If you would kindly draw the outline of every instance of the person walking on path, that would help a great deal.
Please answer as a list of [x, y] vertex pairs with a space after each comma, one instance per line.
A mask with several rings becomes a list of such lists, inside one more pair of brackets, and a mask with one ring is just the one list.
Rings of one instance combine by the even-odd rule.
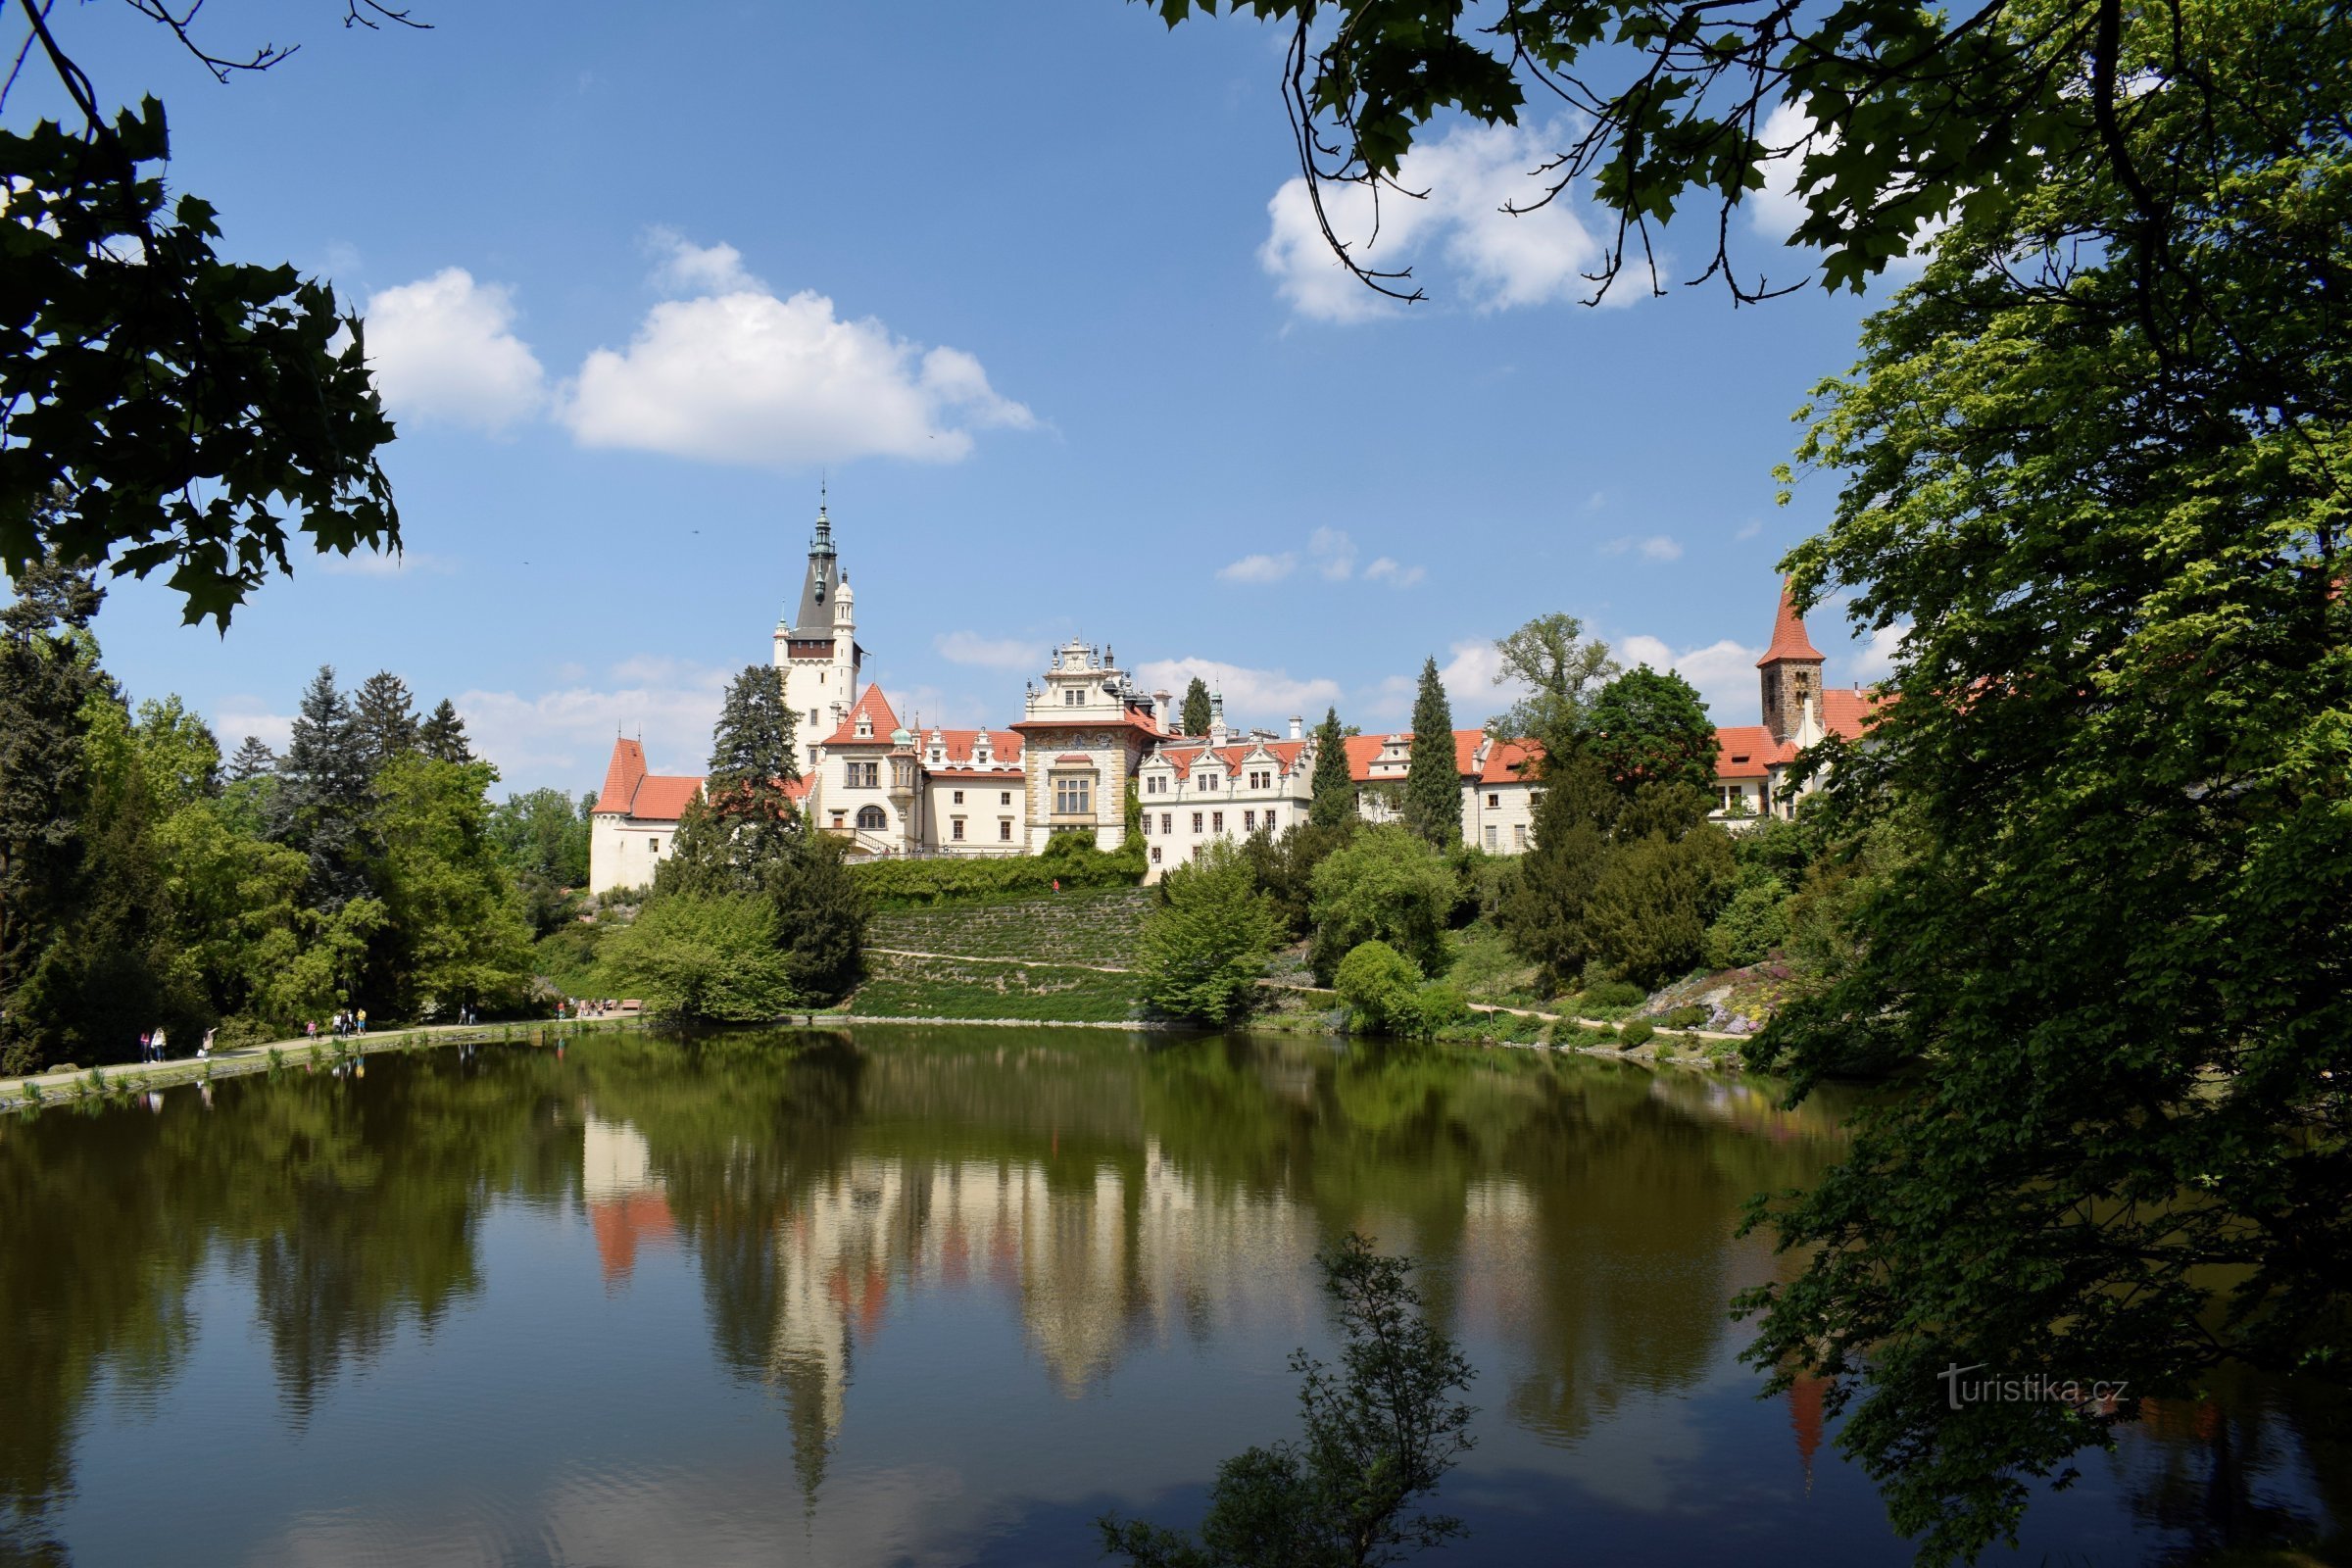
[[367, 1031], [367, 1014], [365, 1009], [359, 1009], [355, 1014], [356, 1023], [355, 1032], [363, 1037]]
[[167, 1054], [166, 1033], [163, 1028], [159, 1027], [153, 1031], [152, 1038], [153, 1060], [158, 1063], [164, 1062]]
[[152, 1060], [151, 1033], [142, 1031], [138, 1041], [140, 1063], [145, 1064]]

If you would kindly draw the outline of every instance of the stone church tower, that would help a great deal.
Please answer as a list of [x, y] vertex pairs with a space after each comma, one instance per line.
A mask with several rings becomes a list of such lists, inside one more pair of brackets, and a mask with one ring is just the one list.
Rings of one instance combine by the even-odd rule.
[[1796, 735], [1810, 708], [1817, 723], [1821, 722], [1822, 678], [1826, 658], [1811, 644], [1803, 621], [1795, 609], [1786, 580], [1782, 589], [1771, 641], [1758, 665], [1761, 678], [1761, 720], [1776, 742], [1788, 742]]
[[857, 700], [863, 654], [855, 639], [854, 597], [846, 572], [841, 569], [822, 494], [798, 611], [788, 619], [780, 619], [773, 635], [774, 663], [784, 673], [785, 705], [795, 712], [805, 770], [813, 770], [818, 747], [844, 722]]

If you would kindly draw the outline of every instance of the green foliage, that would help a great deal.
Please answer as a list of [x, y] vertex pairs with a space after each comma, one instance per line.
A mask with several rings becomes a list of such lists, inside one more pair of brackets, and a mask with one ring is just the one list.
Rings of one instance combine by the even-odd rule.
[[1656, 1032], [1654, 1024], [1648, 1019], [1637, 1018], [1620, 1025], [1619, 1037], [1622, 1044], [1630, 1049], [1649, 1043]]
[[2132, 1410], [1989, 1400], [1950, 1410], [1937, 1374], [1948, 1366], [2092, 1368], [2147, 1396], [2193, 1392], [2226, 1360], [2341, 1385], [2352, 1357], [2342, 1260], [2352, 1253], [2352, 1176], [2343, 1104], [2352, 1048], [2352, 607], [2344, 592], [2352, 348], [2341, 280], [2352, 268], [2352, 14], [2312, 0], [2111, 11], [2105, 46], [2054, 59], [2049, 90], [2106, 124], [2099, 140], [2018, 134], [2036, 175], [1981, 185], [1922, 279], [1867, 323], [1856, 370], [1819, 389], [1802, 460], [1840, 474], [1833, 523], [1790, 558], [1802, 602], [1844, 586], [1858, 627], [1907, 626], [1891, 676], [1901, 695], [1863, 748], [1838, 748], [1827, 795], [1835, 846], [1807, 875], [1790, 948], [1824, 923], [1842, 935], [1823, 987], [1786, 1006], [1765, 1037], [1800, 1087], [1863, 1060], [1909, 1068], [1856, 1124], [1849, 1158], [1771, 1220], [1805, 1271], [1742, 1298], [1762, 1315], [1760, 1365], [1835, 1378], [1842, 1446], [1882, 1483], [1894, 1521], [1933, 1561], [1965, 1557], [2012, 1535], [2037, 1480], [2063, 1478]]
[[1587, 716], [1587, 749], [1620, 791], [1631, 796], [1643, 785], [1682, 785], [1703, 794], [1712, 784], [1719, 750], [1714, 727], [1695, 689], [1677, 672], [1655, 672], [1645, 663], [1613, 679], [1598, 692]]
[[786, 787], [799, 779], [795, 713], [784, 704], [782, 671], [772, 665], [747, 665], [728, 687], [716, 725], [705, 787], [682, 814], [672, 854], [659, 865], [656, 891], [707, 895], [758, 890], [796, 830], [799, 815]]
[[449, 699], [443, 698], [419, 727], [418, 746], [429, 757], [442, 761], [464, 763], [474, 760], [463, 721]]
[[613, 995], [598, 962], [602, 942], [620, 924], [574, 920], [537, 939], [532, 948], [532, 972], [565, 997], [594, 998]]
[[107, 125], [89, 102], [81, 135], [43, 120], [24, 133], [0, 129], [0, 185], [11, 192], [3, 244], [10, 286], [0, 317], [0, 407], [9, 410], [6, 460], [0, 463], [0, 562], [14, 577], [49, 555], [142, 576], [168, 563], [187, 620], [226, 624], [235, 607], [273, 569], [288, 570], [287, 517], [321, 550], [398, 547], [398, 516], [375, 454], [394, 434], [368, 380], [363, 322], [339, 313], [332, 290], [286, 268], [221, 262], [214, 208], [192, 194], [168, 205], [161, 172], [170, 148], [163, 107], [150, 97]]
[[1462, 841], [1462, 795], [1450, 708], [1434, 657], [1425, 661], [1412, 712], [1412, 731], [1400, 807], [1403, 823], [1437, 848], [1448, 850]]
[[1292, 940], [1304, 939], [1311, 931], [1314, 871], [1332, 852], [1347, 842], [1356, 825], [1351, 820], [1335, 829], [1316, 826], [1311, 820], [1289, 827], [1278, 836], [1261, 830], [1240, 844], [1257, 888], [1269, 898], [1285, 935]]
[[1302, 1440], [1250, 1449], [1221, 1464], [1198, 1544], [1178, 1532], [1105, 1514], [1100, 1521], [1105, 1553], [1122, 1555], [1137, 1568], [1362, 1568], [1465, 1535], [1459, 1520], [1417, 1510], [1474, 1440], [1466, 1432], [1474, 1411], [1454, 1398], [1474, 1372], [1450, 1339], [1431, 1324], [1408, 1278], [1410, 1261], [1379, 1255], [1365, 1237], [1352, 1234], [1317, 1258], [1344, 1342], [1338, 1373], [1300, 1348], [1290, 1363], [1301, 1380]]
[[487, 790], [496, 773], [489, 763], [457, 764], [430, 760], [413, 751], [387, 761], [376, 781], [379, 801], [370, 835], [382, 849], [371, 881], [384, 905], [388, 928], [375, 956], [381, 977], [371, 989], [379, 1014], [401, 1017], [435, 1016], [467, 1005], [495, 1010], [519, 1006], [529, 982], [531, 928], [504, 859], [491, 837]]
[[1625, 980], [1602, 980], [1586, 987], [1580, 995], [1584, 1004], [1594, 1008], [1621, 1008], [1639, 1005], [1646, 1000], [1648, 993], [1643, 987]]
[[1662, 1027], [1683, 1030], [1704, 1027], [1712, 1018], [1711, 1008], [1699, 1004], [1688, 1004], [1670, 1009], [1659, 1018], [1658, 1022]]
[[1209, 734], [1212, 718], [1211, 695], [1203, 678], [1196, 674], [1189, 683], [1180, 706], [1181, 732], [1186, 736], [1200, 737]]
[[1621, 803], [1595, 761], [1581, 749], [1551, 754], [1536, 804], [1529, 851], [1523, 858], [1516, 881], [1499, 905], [1496, 921], [1514, 950], [1539, 967], [1538, 983], [1550, 993], [1571, 989], [1592, 956], [1582, 916], [1609, 854], [1609, 834]]
[[419, 727], [415, 714], [412, 695], [402, 678], [388, 671], [379, 670], [364, 681], [353, 699], [353, 740], [371, 778], [391, 761], [418, 749]]
[[1353, 786], [1346, 752], [1346, 734], [1337, 716], [1335, 708], [1327, 707], [1327, 715], [1315, 731], [1316, 755], [1310, 780], [1309, 825], [1329, 831], [1344, 828], [1357, 819]]
[[860, 978], [868, 909], [866, 897], [846, 863], [847, 845], [832, 836], [805, 830], [792, 834], [766, 875], [761, 889], [776, 911], [778, 936], [784, 944], [785, 975], [797, 999], [829, 1004], [847, 995]]
[[1135, 1016], [1141, 1009], [1135, 974], [1102, 972], [1076, 965], [1017, 964], [979, 958], [923, 958], [874, 954], [869, 974], [850, 1002], [858, 1015], [895, 1018], [1021, 1019], [1067, 1022], [1120, 1022]]
[[635, 921], [611, 933], [603, 942], [601, 959], [608, 984], [620, 995], [642, 1001], [652, 1015], [680, 1022], [748, 1022], [775, 1018], [799, 1001], [791, 983], [774, 906], [766, 898], [753, 894], [673, 894], [651, 902]]
[[1144, 923], [1140, 955], [1145, 997], [1158, 1009], [1173, 1016], [1219, 1027], [1234, 1022], [1252, 1009], [1259, 978], [1282, 932], [1271, 902], [1257, 890], [1248, 858], [1229, 841], [1213, 840], [1197, 860], [1171, 868], [1159, 885], [1159, 902]]
[[898, 858], [866, 861], [849, 866], [850, 874], [876, 910], [1049, 895], [1057, 880], [1064, 891], [1134, 886], [1143, 873], [1131, 857], [1093, 850], [1091, 833], [1080, 835], [1055, 835], [1045, 855], [979, 858]]
[[1788, 941], [1789, 895], [1777, 877], [1767, 876], [1739, 888], [1708, 928], [1703, 944], [1704, 960], [1710, 968], [1723, 969], [1759, 963]]
[[1361, 1032], [1412, 1034], [1419, 1030], [1418, 993], [1424, 976], [1413, 960], [1382, 941], [1369, 940], [1353, 948], [1339, 964], [1333, 983], [1349, 1010], [1351, 1025]]
[[1447, 962], [1446, 931], [1457, 889], [1446, 857], [1408, 829], [1393, 824], [1361, 830], [1325, 858], [1312, 874], [1311, 915], [1315, 927], [1308, 960], [1322, 984], [1330, 984], [1344, 956], [1365, 941], [1382, 940], [1411, 959], [1424, 973], [1442, 971]]
[[1701, 825], [1678, 839], [1656, 832], [1615, 850], [1606, 860], [1580, 920], [1594, 957], [1634, 983], [1653, 989], [1695, 967], [1702, 957], [1707, 930], [1731, 892], [1736, 877], [1729, 837], [1718, 828]]
[[1488, 723], [1488, 731], [1512, 738], [1533, 738], [1549, 754], [1558, 754], [1575, 746], [1584, 734], [1592, 687], [1608, 682], [1620, 672], [1605, 643], [1597, 639], [1583, 640], [1584, 624], [1574, 615], [1556, 612], [1537, 616], [1494, 645], [1500, 660], [1494, 684], [1517, 684], [1529, 694]]
[[512, 795], [491, 812], [488, 831], [512, 869], [530, 915], [535, 934], [544, 935], [571, 921], [580, 901], [570, 895], [588, 881], [594, 796], [582, 795], [576, 802], [563, 791], [544, 789]]

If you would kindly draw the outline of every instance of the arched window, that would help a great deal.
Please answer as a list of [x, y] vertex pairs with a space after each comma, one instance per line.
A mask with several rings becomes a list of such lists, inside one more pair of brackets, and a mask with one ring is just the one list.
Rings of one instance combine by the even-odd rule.
[[857, 818], [857, 827], [862, 831], [874, 831], [886, 828], [887, 820], [885, 813], [881, 808], [869, 805], [860, 809]]

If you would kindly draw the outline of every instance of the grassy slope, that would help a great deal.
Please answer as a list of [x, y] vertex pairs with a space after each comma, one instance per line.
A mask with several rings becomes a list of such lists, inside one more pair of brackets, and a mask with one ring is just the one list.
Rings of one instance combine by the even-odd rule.
[[[1135, 888], [1062, 894], [1046, 898], [876, 913], [868, 923], [868, 978], [849, 1005], [861, 1015], [1100, 1021], [1124, 1019], [1140, 1011], [1136, 979], [1132, 974], [1104, 973], [1079, 965], [1133, 966], [1144, 913], [1154, 895]], [[954, 956], [910, 958], [879, 950], [895, 950]], [[1021, 959], [1055, 967], [1030, 967], [988, 959]]]

